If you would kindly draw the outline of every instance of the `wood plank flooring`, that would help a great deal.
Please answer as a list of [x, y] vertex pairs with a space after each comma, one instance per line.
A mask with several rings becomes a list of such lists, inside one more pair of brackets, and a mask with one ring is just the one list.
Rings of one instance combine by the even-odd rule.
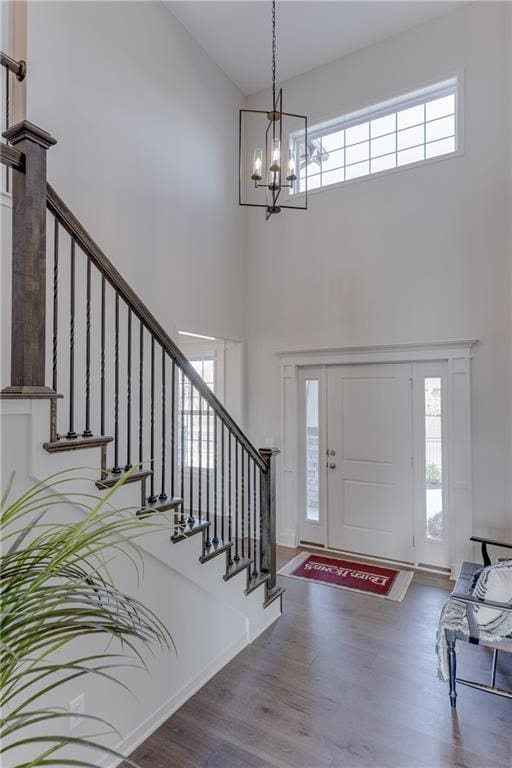
[[[460, 686], [457, 713], [450, 711], [447, 687], [436, 679], [435, 634], [438, 617], [450, 585], [447, 579], [417, 573], [404, 601], [398, 603], [280, 576], [280, 583], [286, 588], [281, 619], [235, 658], [131, 755], [144, 768], [510, 768], [512, 764], [512, 702]], [[491, 656], [485, 649], [459, 644], [459, 673], [488, 680]], [[497, 682], [504, 687], [512, 687], [512, 654], [502, 655]], [[298, 551], [279, 548], [280, 565], [291, 559]]]

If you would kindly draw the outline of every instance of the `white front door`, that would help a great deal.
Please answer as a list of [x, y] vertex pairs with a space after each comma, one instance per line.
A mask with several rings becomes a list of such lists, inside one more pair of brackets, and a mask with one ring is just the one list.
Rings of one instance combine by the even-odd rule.
[[332, 366], [327, 369], [327, 478], [328, 546], [336, 549], [407, 562], [413, 562], [414, 503], [412, 457], [412, 410], [411, 365], [407, 363], [354, 366]]

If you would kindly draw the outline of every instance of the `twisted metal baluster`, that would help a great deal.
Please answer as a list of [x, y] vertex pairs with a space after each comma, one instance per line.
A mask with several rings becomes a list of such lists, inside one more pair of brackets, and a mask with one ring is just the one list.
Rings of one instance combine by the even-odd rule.
[[90, 338], [91, 326], [91, 259], [87, 258], [86, 293], [86, 365], [85, 388], [85, 428], [82, 434], [85, 437], [91, 437], [93, 434], [90, 428], [90, 374], [91, 352], [91, 342]]

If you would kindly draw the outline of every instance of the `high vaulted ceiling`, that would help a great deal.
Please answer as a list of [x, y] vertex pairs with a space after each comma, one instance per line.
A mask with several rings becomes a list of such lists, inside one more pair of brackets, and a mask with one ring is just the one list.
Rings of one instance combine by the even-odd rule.
[[[278, 78], [282, 81], [328, 62], [452, 10], [464, 2], [438, 0], [428, 1], [362, 0], [280, 0], [277, 5], [278, 61]], [[271, 30], [271, 0], [254, 0], [250, 2], [207, 0], [170, 0], [165, 4], [209, 55], [246, 96], [266, 88], [270, 84]]]

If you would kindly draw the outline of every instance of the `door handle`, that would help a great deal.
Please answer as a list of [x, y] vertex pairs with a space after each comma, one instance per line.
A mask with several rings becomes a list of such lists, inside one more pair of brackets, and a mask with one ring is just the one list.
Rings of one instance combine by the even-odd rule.
[[331, 470], [336, 468], [336, 464], [334, 463], [329, 463], [328, 466], [329, 470], [330, 468]]

